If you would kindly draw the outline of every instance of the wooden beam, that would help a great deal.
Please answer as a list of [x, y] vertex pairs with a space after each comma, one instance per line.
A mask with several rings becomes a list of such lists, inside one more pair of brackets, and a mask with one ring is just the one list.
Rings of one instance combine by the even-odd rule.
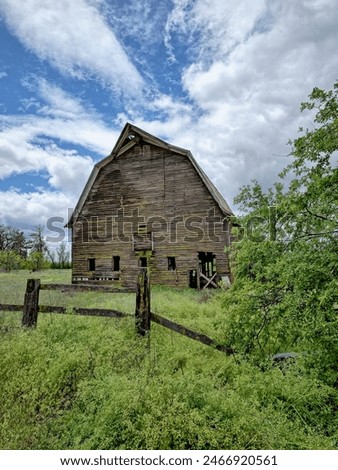
[[218, 350], [223, 352], [228, 355], [232, 355], [236, 352], [232, 348], [225, 346], [221, 344], [204, 334], [198, 333], [172, 321], [161, 316], [157, 314], [151, 313], [151, 320], [171, 330], [181, 334], [195, 340], [208, 346], [211, 346]]
[[21, 311], [22, 312], [24, 307], [21, 303], [21, 305], [7, 304], [0, 304], [0, 311], [10, 311], [17, 312]]
[[91, 291], [97, 291], [115, 293], [134, 293], [136, 289], [119, 288], [114, 286], [108, 285], [104, 285], [82, 284], [54, 284], [41, 284], [40, 287], [41, 290], [50, 290], [73, 291], [84, 291], [82, 292]]
[[205, 286], [202, 288], [204, 289], [211, 283], [213, 286], [217, 288], [217, 284], [212, 280], [216, 277], [217, 273], [216, 273], [210, 278], [209, 278], [202, 273], [200, 273], [200, 276], [204, 278], [207, 282]]
[[[109, 317], [110, 318], [119, 318], [131, 316], [131, 315], [126, 313], [114, 310], [109, 309], [89, 308], [76, 307], [71, 309], [73, 314], [83, 316]], [[66, 314], [69, 309], [68, 307], [56, 306], [39, 306], [39, 312], [43, 313], [47, 313]]]
[[217, 285], [214, 281], [213, 283], [213, 279], [217, 276], [217, 273], [214, 273], [214, 274], [210, 279], [205, 276], [206, 275], [200, 274], [208, 281], [203, 288], [203, 289], [207, 288], [210, 283], [215, 287], [217, 288]]
[[196, 278], [197, 285], [197, 289], [200, 290], [200, 268], [199, 261], [197, 258], [197, 267], [196, 272], [197, 280]]

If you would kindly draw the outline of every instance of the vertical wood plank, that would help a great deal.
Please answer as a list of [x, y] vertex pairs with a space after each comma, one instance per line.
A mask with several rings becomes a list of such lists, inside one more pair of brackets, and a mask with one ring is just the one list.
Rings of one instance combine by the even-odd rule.
[[200, 279], [200, 267], [199, 260], [197, 257], [197, 267], [196, 271], [197, 281], [197, 290], [201, 290]]
[[40, 279], [28, 279], [26, 289], [24, 300], [24, 304], [22, 322], [22, 326], [27, 327], [35, 327], [37, 323], [38, 314], [39, 306], [39, 301]]
[[136, 330], [139, 335], [144, 336], [150, 331], [150, 325], [151, 321], [150, 314], [150, 285], [148, 275], [147, 268], [141, 268], [138, 275], [137, 284], [136, 303], [135, 318], [136, 326]]

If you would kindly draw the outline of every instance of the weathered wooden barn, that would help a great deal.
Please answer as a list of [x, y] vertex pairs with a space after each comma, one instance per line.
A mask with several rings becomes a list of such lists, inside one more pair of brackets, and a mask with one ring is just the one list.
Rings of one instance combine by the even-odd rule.
[[127, 122], [110, 155], [95, 165], [76, 207], [67, 225], [72, 229], [73, 282], [106, 282], [128, 287], [135, 286], [139, 267], [148, 267], [152, 283], [174, 286], [189, 286], [194, 288], [215, 287], [218, 280], [231, 278], [225, 247], [229, 245], [230, 218], [232, 212], [227, 203], [197, 163], [190, 151], [172, 145]]

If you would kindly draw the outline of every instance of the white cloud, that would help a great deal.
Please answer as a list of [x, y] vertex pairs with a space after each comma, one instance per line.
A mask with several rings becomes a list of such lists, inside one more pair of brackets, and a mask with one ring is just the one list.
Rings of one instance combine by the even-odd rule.
[[80, 192], [93, 166], [93, 161], [90, 157], [80, 156], [74, 151], [68, 151], [50, 143], [43, 145], [36, 142], [31, 143], [29, 139], [33, 139], [33, 135], [24, 134], [21, 129], [14, 128], [6, 132], [1, 136], [4, 143], [0, 146], [0, 161], [1, 165], [0, 178], [3, 179], [16, 174], [23, 174], [34, 171], [48, 172], [48, 182], [53, 188], [61, 190], [76, 197]]
[[43, 102], [36, 99], [28, 100], [28, 109], [33, 107], [40, 115], [29, 114], [19, 115], [2, 115], [2, 146], [7, 146], [15, 148], [19, 147], [21, 142], [35, 142], [41, 138], [59, 139], [61, 142], [79, 145], [92, 151], [103, 157], [107, 155], [111, 150], [117, 137], [117, 133], [106, 125], [101, 116], [94, 110], [90, 104], [83, 102], [56, 86], [44, 80], [38, 79], [36, 91]]
[[[13, 197], [15, 201], [21, 201], [24, 207], [28, 206], [32, 209], [27, 211], [29, 218], [23, 217], [23, 221], [30, 220], [33, 225], [40, 222], [41, 217], [52, 213], [62, 199], [61, 191], [68, 205], [73, 207], [85, 184], [94, 164], [93, 158], [85, 154], [87, 149], [97, 153], [99, 159], [108, 155], [113, 147], [118, 135], [116, 131], [109, 129], [100, 116], [86, 103], [45, 80], [39, 79], [32, 86], [37, 93], [39, 100], [34, 99], [32, 106], [38, 111], [39, 115], [28, 114], [24, 115], [1, 116], [0, 151], [0, 180], [20, 174], [32, 173], [42, 173], [53, 191], [46, 189], [33, 193], [19, 193], [15, 191], [4, 192], [0, 193], [2, 212], [0, 220], [20, 221], [23, 215], [21, 210], [16, 210], [15, 206], [10, 206], [6, 209], [9, 198]], [[84, 152], [80, 155], [73, 146], [83, 146]], [[66, 142], [70, 149], [64, 148]], [[42, 197], [41, 194], [47, 194], [47, 198]], [[55, 196], [55, 203], [50, 202]]]
[[[161, 41], [162, 27], [165, 24], [167, 13], [170, 8], [170, 2], [154, 0], [129, 0], [128, 2], [104, 1], [99, 3], [108, 22], [112, 25], [114, 31], [118, 31], [119, 37], [131, 37], [138, 43], [138, 47], [143, 51], [149, 52], [149, 46]], [[140, 59], [137, 56], [136, 60]]]
[[[86, 104], [75, 98], [60, 88], [52, 84], [44, 79], [40, 78], [36, 80], [37, 92], [38, 94], [45, 103], [46, 104], [38, 109], [40, 113], [56, 117], [76, 119], [80, 116], [83, 117], [89, 114], [91, 111], [88, 104], [86, 110]], [[32, 87], [31, 81], [30, 86]]]
[[[294, 138], [300, 125], [310, 117], [300, 115], [299, 106], [315, 86], [331, 88], [335, 80], [338, 67], [338, 57], [336, 53], [336, 19], [338, 12], [337, 2], [314, 0], [307, 1], [275, 0], [266, 4], [260, 2], [244, 11], [242, 2], [238, 1], [238, 7], [233, 6], [231, 14], [226, 17], [224, 8], [232, 2], [219, 2], [219, 8], [215, 2], [196, 1], [192, 8], [192, 16], [183, 15], [181, 31], [190, 27], [203, 31], [191, 51], [202, 50], [205, 56], [195, 55], [193, 63], [187, 67], [182, 76], [183, 84], [193, 103], [202, 110], [201, 114], [177, 136], [193, 152], [207, 172], [222, 191], [230, 200], [238, 192], [238, 188], [253, 178], [257, 178], [266, 186], [271, 186], [277, 174], [287, 163], [286, 155], [290, 150], [286, 144], [289, 138]], [[222, 22], [224, 18], [227, 26], [225, 31]], [[245, 17], [241, 23], [239, 11]], [[215, 51], [223, 39], [225, 43]]]
[[223, 57], [227, 54], [238, 44], [242, 42], [251, 34], [256, 23], [260, 17], [264, 14], [266, 6], [266, 0], [257, 0], [249, 2], [246, 0], [227, 0], [225, 3], [218, 0], [174, 0], [174, 7], [168, 17], [165, 29], [165, 42], [172, 60], [174, 57], [174, 51], [172, 43], [173, 36], [176, 34], [183, 35], [185, 40], [189, 46], [192, 53], [201, 61], [210, 63], [211, 57], [216, 58]]
[[148, 104], [148, 108], [162, 113], [166, 116], [170, 116], [172, 118], [179, 116], [190, 116], [193, 112], [192, 106], [183, 102], [179, 100], [174, 100], [171, 96], [163, 94], [159, 94], [153, 101]]
[[[95, 77], [111, 87], [116, 91], [122, 91], [127, 96], [140, 95], [143, 84], [143, 79], [126, 54], [114, 33], [108, 26], [104, 18], [94, 6], [84, 0], [71, 1], [67, 0], [26, 0], [22, 2], [10, 0], [1, 0], [0, 9], [10, 29], [28, 49], [32, 51], [40, 58], [48, 61], [64, 74], [81, 79]], [[127, 82], [124, 77], [128, 77]]]
[[[316, 85], [327, 84], [328, 75], [333, 75], [336, 60], [334, 52], [336, 44], [335, 23], [335, 14], [337, 10], [337, 4], [328, 9], [322, 2], [304, 1], [294, 2], [290, 0], [285, 0], [281, 3], [275, 0], [274, 4], [280, 4], [280, 8], [272, 26], [267, 30], [256, 31], [244, 36], [226, 57], [213, 58], [211, 65], [206, 65], [205, 60], [197, 61], [187, 68], [183, 76], [183, 83], [192, 98], [205, 109], [209, 109], [219, 102], [234, 102], [241, 103], [256, 94], [268, 96], [274, 93], [275, 97], [274, 102], [280, 101], [281, 94], [299, 93], [299, 86], [312, 86], [315, 80], [322, 77]], [[216, 27], [214, 34], [217, 38], [223, 30]], [[204, 46], [207, 50], [210, 45], [208, 41]], [[215, 43], [212, 37], [210, 44]]]
[[[2, 123], [0, 151], [0, 180], [13, 175], [37, 171], [47, 172], [48, 182], [52, 188], [63, 191], [67, 194], [75, 197], [79, 195], [94, 164], [93, 159], [87, 155], [80, 155], [76, 149], [67, 150], [61, 146], [65, 143], [69, 145], [80, 146], [95, 152], [103, 159], [111, 150], [117, 137], [117, 133], [108, 128], [97, 113], [84, 103], [44, 80], [38, 80], [38, 94], [45, 102], [34, 101], [34, 106], [41, 115], [2, 116]], [[60, 141], [59, 146], [55, 141]]]
[[46, 165], [46, 168], [50, 176], [48, 181], [51, 186], [57, 189], [59, 189], [74, 197], [78, 196], [82, 190], [84, 185], [88, 178], [93, 166], [93, 162], [91, 158], [87, 157], [86, 158], [72, 153], [66, 154], [59, 149], [54, 145], [45, 149], [45, 151], [48, 155], [48, 161]]
[[41, 225], [46, 226], [47, 222], [50, 217], [61, 217], [65, 224], [68, 220], [69, 214], [74, 207], [75, 202], [73, 198], [60, 192], [52, 192], [46, 191], [26, 193], [21, 193], [14, 190], [0, 191], [0, 219], [1, 223], [26, 229], [30, 229], [35, 225]]
[[166, 47], [169, 58], [169, 62], [176, 62], [174, 47], [172, 43], [172, 37], [175, 33], [187, 35], [189, 34], [188, 22], [191, 28], [191, 22], [189, 22], [189, 14], [188, 9], [192, 4], [192, 0], [173, 0], [173, 8], [169, 14], [164, 28], [164, 43]]

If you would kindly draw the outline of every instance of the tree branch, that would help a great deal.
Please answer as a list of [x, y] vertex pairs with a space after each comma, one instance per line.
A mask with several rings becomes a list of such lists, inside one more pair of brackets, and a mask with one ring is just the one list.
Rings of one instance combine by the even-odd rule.
[[313, 212], [307, 207], [305, 207], [305, 209], [309, 214], [313, 216], [321, 219], [324, 220], [332, 222], [336, 222], [335, 221], [331, 219], [326, 217], [319, 214], [317, 214]]

